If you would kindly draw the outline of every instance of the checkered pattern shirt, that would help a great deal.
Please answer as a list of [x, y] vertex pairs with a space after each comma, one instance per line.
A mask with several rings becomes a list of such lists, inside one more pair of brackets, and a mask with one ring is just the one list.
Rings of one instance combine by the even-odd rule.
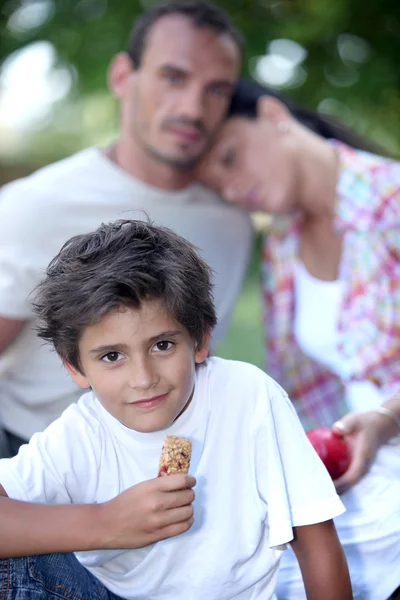
[[345, 400], [344, 385], [351, 380], [369, 380], [376, 383], [385, 398], [400, 389], [400, 163], [354, 149], [333, 140], [339, 159], [339, 175], [337, 191], [337, 209], [334, 226], [337, 231], [343, 233], [343, 242], [339, 276], [345, 285], [339, 323], [340, 341], [338, 349], [346, 366], [346, 376], [341, 379], [322, 365], [308, 357], [302, 352], [293, 335], [294, 303], [294, 266], [298, 250], [300, 228], [298, 219], [294, 218], [282, 223], [266, 237], [263, 253], [263, 286], [267, 356], [266, 371], [281, 384], [290, 396], [305, 427], [329, 426], [348, 411]]

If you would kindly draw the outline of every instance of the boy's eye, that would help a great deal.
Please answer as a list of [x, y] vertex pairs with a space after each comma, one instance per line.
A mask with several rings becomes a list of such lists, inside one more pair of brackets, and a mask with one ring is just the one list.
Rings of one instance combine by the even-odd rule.
[[160, 341], [156, 343], [154, 347], [155, 351], [160, 352], [164, 352], [171, 349], [174, 344], [172, 343], [174, 342], [166, 341]]
[[103, 356], [101, 360], [105, 361], [103, 362], [113, 363], [117, 362], [122, 357], [121, 353], [114, 351], [116, 352], [110, 352]]

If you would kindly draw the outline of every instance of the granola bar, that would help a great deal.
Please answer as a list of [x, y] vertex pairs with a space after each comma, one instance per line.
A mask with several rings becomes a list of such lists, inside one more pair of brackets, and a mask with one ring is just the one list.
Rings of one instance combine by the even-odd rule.
[[174, 436], [166, 436], [162, 450], [159, 465], [158, 476], [165, 476], [180, 473], [188, 473], [190, 463], [192, 447], [192, 442], [187, 439]]

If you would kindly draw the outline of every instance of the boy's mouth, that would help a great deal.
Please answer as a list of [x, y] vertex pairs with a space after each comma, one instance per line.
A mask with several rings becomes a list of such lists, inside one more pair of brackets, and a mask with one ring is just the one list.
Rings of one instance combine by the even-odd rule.
[[150, 408], [157, 405], [163, 401], [165, 400], [169, 393], [165, 393], [165, 394], [144, 399], [143, 399], [130, 403], [134, 406], [140, 408]]

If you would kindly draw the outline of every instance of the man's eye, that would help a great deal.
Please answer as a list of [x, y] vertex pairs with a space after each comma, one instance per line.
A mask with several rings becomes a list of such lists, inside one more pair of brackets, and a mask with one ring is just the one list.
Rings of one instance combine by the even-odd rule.
[[164, 75], [165, 79], [167, 79], [171, 84], [175, 85], [179, 84], [183, 81], [183, 77], [180, 75], [178, 74], [168, 73]]
[[228, 89], [217, 87], [211, 87], [213, 88], [209, 88], [208, 92], [212, 95], [225, 98], [231, 97], [231, 91], [226, 90]]
[[122, 356], [121, 353], [117, 352], [110, 352], [103, 356], [101, 360], [108, 363], [114, 363], [119, 361]]
[[164, 352], [171, 349], [174, 344], [172, 343], [174, 342], [166, 341], [160, 341], [156, 343], [154, 349], [159, 352]]

